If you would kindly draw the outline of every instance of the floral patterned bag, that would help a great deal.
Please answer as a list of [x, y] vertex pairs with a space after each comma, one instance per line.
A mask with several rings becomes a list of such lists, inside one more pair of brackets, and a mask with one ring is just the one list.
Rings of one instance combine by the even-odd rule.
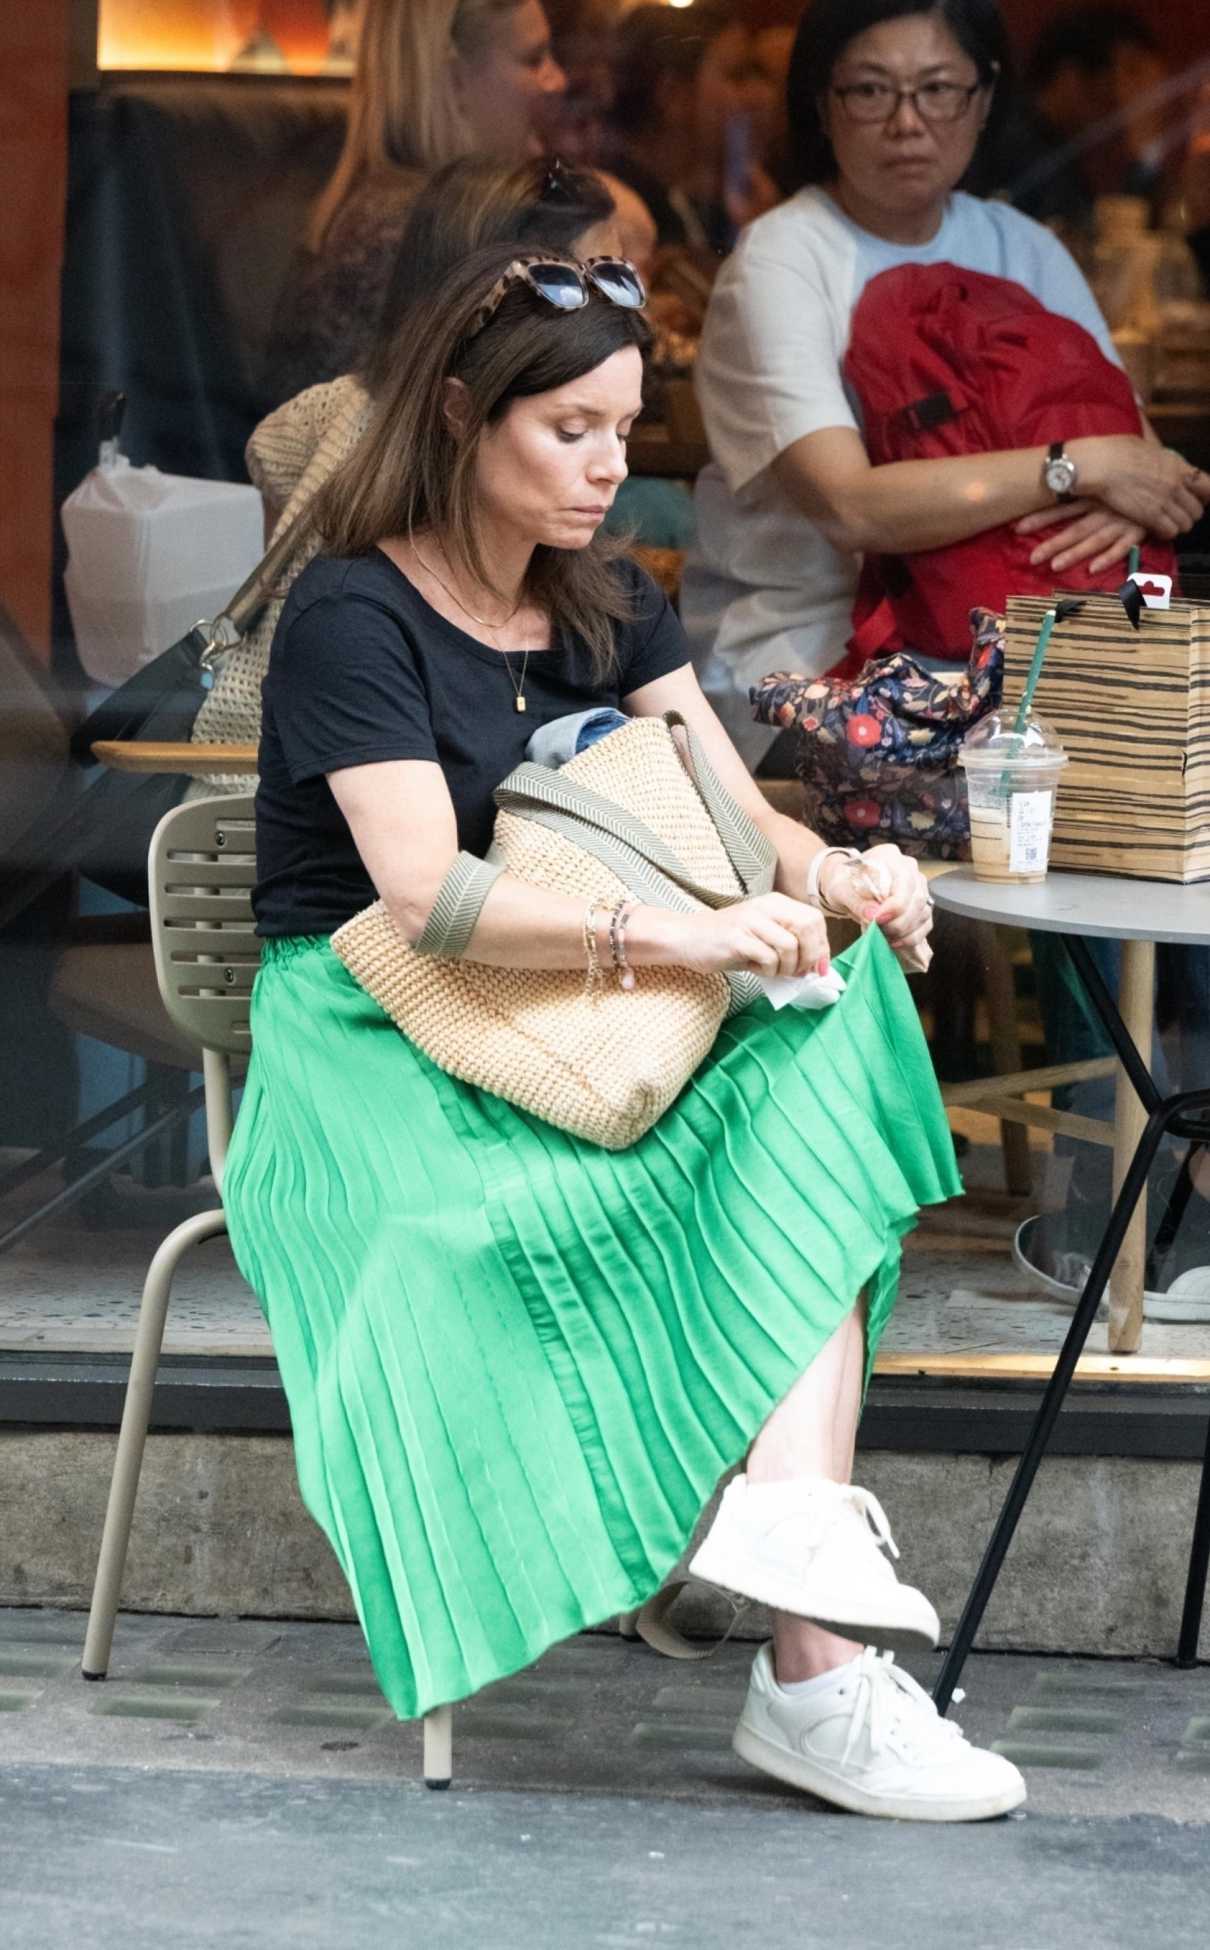
[[863, 847], [893, 841], [906, 852], [949, 860], [969, 858], [969, 825], [966, 792], [956, 757], [969, 727], [999, 703], [1003, 677], [1004, 622], [987, 610], [971, 611], [973, 646], [968, 666], [951, 677], [935, 675], [907, 652], [869, 661], [855, 680], [774, 673], [749, 692], [756, 721], [781, 730], [797, 730], [800, 735], [796, 769], [805, 787], [805, 821], [829, 843]]

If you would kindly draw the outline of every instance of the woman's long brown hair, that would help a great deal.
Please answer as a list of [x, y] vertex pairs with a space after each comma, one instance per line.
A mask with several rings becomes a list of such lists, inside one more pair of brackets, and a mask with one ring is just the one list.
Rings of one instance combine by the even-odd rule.
[[[379, 396], [367, 436], [318, 495], [314, 512], [328, 555], [363, 556], [385, 537], [433, 532], [453, 566], [490, 588], [490, 576], [480, 549], [475, 481], [477, 451], [483, 432], [502, 419], [513, 402], [569, 385], [628, 345], [646, 352], [650, 333], [640, 314], [615, 305], [594, 290], [586, 307], [562, 314], [520, 283], [512, 288], [482, 331], [472, 329], [486, 297], [515, 256], [515, 245], [498, 245], [476, 253], [455, 267], [410, 316], [413, 355]], [[535, 547], [524, 594], [548, 613], [553, 632], [570, 632], [588, 645], [596, 674], [603, 679], [613, 667], [615, 626], [631, 614], [631, 599], [614, 566], [627, 544], [599, 532], [582, 551]], [[455, 436], [444, 409], [449, 379], [461, 381], [467, 403], [466, 422]]]

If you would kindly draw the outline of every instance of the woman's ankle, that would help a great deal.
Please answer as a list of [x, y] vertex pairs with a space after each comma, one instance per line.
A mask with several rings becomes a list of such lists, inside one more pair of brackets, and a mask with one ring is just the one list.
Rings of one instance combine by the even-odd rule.
[[794, 1685], [817, 1678], [851, 1662], [864, 1649], [858, 1644], [789, 1614], [775, 1613], [773, 1619], [773, 1662], [775, 1679], [779, 1685]]

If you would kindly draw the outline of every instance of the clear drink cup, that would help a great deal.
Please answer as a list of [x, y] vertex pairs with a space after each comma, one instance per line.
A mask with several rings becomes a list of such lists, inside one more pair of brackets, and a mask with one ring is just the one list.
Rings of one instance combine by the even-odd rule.
[[978, 879], [1006, 882], [1038, 882], [1046, 877], [1059, 778], [1067, 757], [1053, 728], [1038, 716], [1029, 717], [1019, 733], [1008, 714], [993, 713], [979, 721], [965, 739], [958, 758], [966, 779], [970, 821], [973, 871]]

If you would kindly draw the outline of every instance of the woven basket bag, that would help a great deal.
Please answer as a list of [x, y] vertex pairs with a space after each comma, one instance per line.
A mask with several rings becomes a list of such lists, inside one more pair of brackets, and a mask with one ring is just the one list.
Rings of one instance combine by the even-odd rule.
[[[603, 1148], [623, 1150], [655, 1123], [708, 1053], [724, 1018], [759, 992], [751, 977], [701, 974], [674, 967], [644, 967], [634, 990], [624, 992], [607, 979], [590, 993], [583, 971], [506, 968], [419, 954], [402, 938], [379, 900], [341, 927], [331, 938], [336, 954], [406, 1036], [444, 1071]], [[635, 719], [556, 770], [526, 763], [496, 789], [497, 819], [490, 856], [529, 883], [609, 906], [626, 896], [684, 911], [720, 906], [771, 889], [776, 858], [771, 844], [720, 784], [679, 714]]]

